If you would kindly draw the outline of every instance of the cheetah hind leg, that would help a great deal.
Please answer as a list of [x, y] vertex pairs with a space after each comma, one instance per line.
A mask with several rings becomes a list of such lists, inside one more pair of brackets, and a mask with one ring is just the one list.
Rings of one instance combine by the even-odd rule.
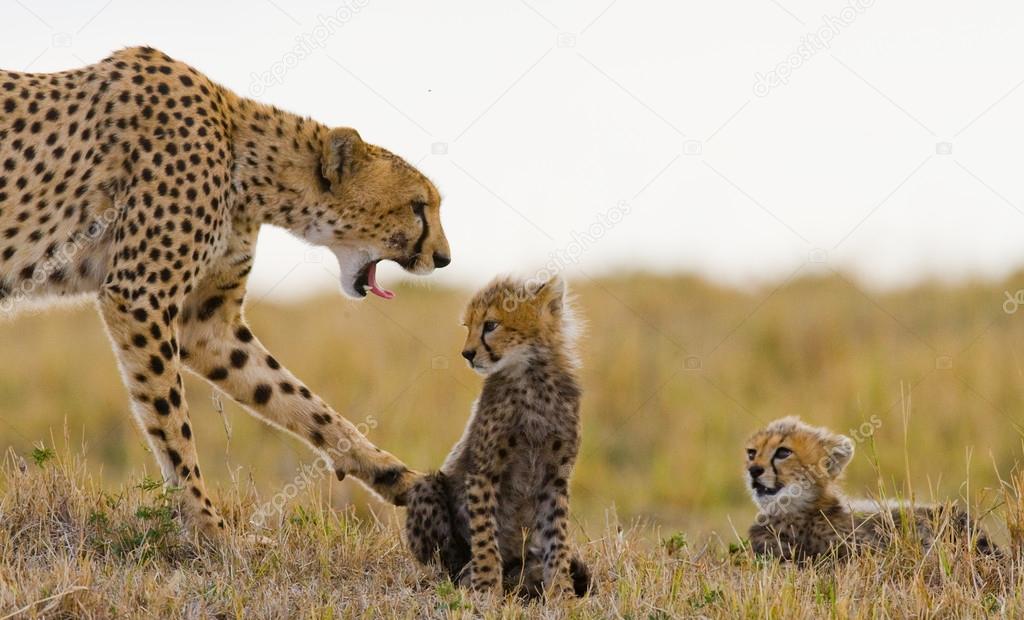
[[445, 475], [438, 472], [423, 476], [413, 483], [407, 497], [406, 537], [412, 555], [421, 563], [429, 566], [439, 563], [446, 570], [453, 582], [459, 583], [463, 570], [470, 561], [471, 553], [469, 542], [460, 533], [454, 522], [450, 490]]

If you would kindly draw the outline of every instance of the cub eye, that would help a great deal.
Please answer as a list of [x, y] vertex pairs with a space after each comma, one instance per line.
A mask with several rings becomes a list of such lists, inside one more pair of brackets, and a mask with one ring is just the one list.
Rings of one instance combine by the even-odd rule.
[[754, 449], [747, 449], [746, 452], [748, 460], [752, 460], [755, 458], [756, 454], [756, 450]]
[[773, 458], [781, 460], [788, 457], [793, 453], [790, 449], [783, 447], [779, 447], [776, 451]]
[[493, 320], [488, 320], [483, 323], [482, 330], [484, 334], [489, 333], [495, 330], [498, 326], [498, 322]]

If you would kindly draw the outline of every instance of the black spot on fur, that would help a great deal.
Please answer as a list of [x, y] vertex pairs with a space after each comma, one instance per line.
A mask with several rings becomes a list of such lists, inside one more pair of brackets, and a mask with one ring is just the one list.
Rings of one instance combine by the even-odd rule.
[[228, 376], [228, 370], [222, 366], [215, 368], [207, 374], [207, 378], [214, 381], [220, 381], [226, 379]]
[[246, 364], [249, 357], [248, 353], [240, 349], [234, 349], [230, 355], [230, 361], [232, 366], [239, 369], [243, 368]]
[[154, 407], [158, 413], [162, 416], [166, 416], [170, 414], [170, 407], [168, 401], [162, 398], [159, 398], [154, 401]]
[[260, 405], [266, 404], [270, 399], [272, 395], [272, 387], [267, 384], [259, 384], [254, 391], [254, 401]]

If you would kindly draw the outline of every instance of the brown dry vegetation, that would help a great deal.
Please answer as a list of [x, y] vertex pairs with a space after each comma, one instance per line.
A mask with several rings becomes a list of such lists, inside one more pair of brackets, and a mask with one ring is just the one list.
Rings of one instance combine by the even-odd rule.
[[[595, 597], [557, 610], [581, 616], [671, 617], [693, 615], [757, 617], [1022, 613], [1019, 577], [1007, 566], [985, 567], [951, 548], [937, 561], [906, 550], [841, 566], [804, 569], [759, 564], [729, 550], [755, 514], [740, 476], [743, 440], [756, 426], [789, 413], [848, 433], [866, 423], [874, 430], [860, 442], [847, 480], [851, 493], [902, 495], [911, 487], [918, 501], [957, 499], [975, 511], [1003, 545], [1024, 535], [1024, 507], [1019, 500], [1022, 442], [1024, 313], [1004, 313], [1005, 292], [1024, 288], [1024, 273], [1003, 282], [954, 286], [930, 285], [879, 294], [841, 275], [798, 278], [776, 286], [741, 292], [689, 278], [622, 277], [577, 283], [580, 306], [590, 325], [584, 344], [584, 443], [572, 493], [578, 535], [602, 585]], [[307, 473], [312, 457], [300, 444], [258, 424], [225, 401], [230, 439], [208, 387], [194, 380], [187, 385], [204, 471], [238, 529], [251, 534], [250, 515], [292, 481], [302, 487], [263, 533], [278, 543], [265, 549], [242, 541], [220, 553], [198, 552], [182, 537], [162, 492], [145, 481], [156, 472], [132, 423], [105, 336], [90, 309], [55, 311], [0, 325], [0, 448], [10, 448], [0, 485], [0, 617], [31, 604], [28, 614], [82, 615], [156, 614], [348, 617], [382, 612], [406, 617], [478, 611], [515, 617], [525, 610], [482, 603], [414, 565], [402, 549], [394, 510], [372, 503], [357, 485]], [[405, 287], [396, 302], [354, 304], [331, 296], [282, 307], [254, 300], [248, 312], [255, 331], [280, 359], [351, 420], [368, 422], [370, 438], [419, 468], [436, 467], [459, 434], [480, 380], [459, 363], [461, 291]], [[59, 455], [38, 465], [30, 457], [41, 446]]]
[[910, 540], [885, 555], [863, 557], [851, 563], [799, 567], [755, 560], [747, 551], [714, 538], [693, 545], [680, 533], [663, 539], [658, 529], [636, 526], [624, 529], [613, 519], [580, 537], [583, 554], [595, 572], [596, 591], [587, 598], [540, 603], [480, 598], [455, 586], [432, 570], [418, 567], [403, 549], [392, 511], [375, 520], [357, 518], [352, 512], [327, 510], [317, 493], [269, 533], [270, 542], [251, 542], [245, 535], [256, 533], [248, 524], [258, 500], [251, 488], [232, 487], [222, 497], [222, 506], [234, 524], [230, 546], [206, 550], [183, 535], [173, 517], [173, 498], [150, 479], [105, 492], [97, 486], [80, 458], [34, 454], [36, 463], [8, 454], [0, 474], [0, 617], [95, 618], [122, 617], [313, 618], [536, 617], [621, 618], [734, 617], [757, 618], [1019, 616], [1024, 613], [1019, 566], [978, 557], [960, 547], [945, 544], [924, 555]]

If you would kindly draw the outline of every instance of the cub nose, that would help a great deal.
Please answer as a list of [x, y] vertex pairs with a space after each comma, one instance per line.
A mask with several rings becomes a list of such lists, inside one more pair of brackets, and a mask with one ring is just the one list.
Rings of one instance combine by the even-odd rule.
[[755, 465], [750, 467], [748, 471], [752, 479], [756, 479], [760, 477], [765, 471], [762, 466]]
[[450, 264], [452, 259], [448, 256], [435, 252], [432, 256], [435, 268], [443, 268]]
[[476, 350], [463, 350], [462, 355], [468, 362], [472, 363], [474, 359], [476, 354]]

